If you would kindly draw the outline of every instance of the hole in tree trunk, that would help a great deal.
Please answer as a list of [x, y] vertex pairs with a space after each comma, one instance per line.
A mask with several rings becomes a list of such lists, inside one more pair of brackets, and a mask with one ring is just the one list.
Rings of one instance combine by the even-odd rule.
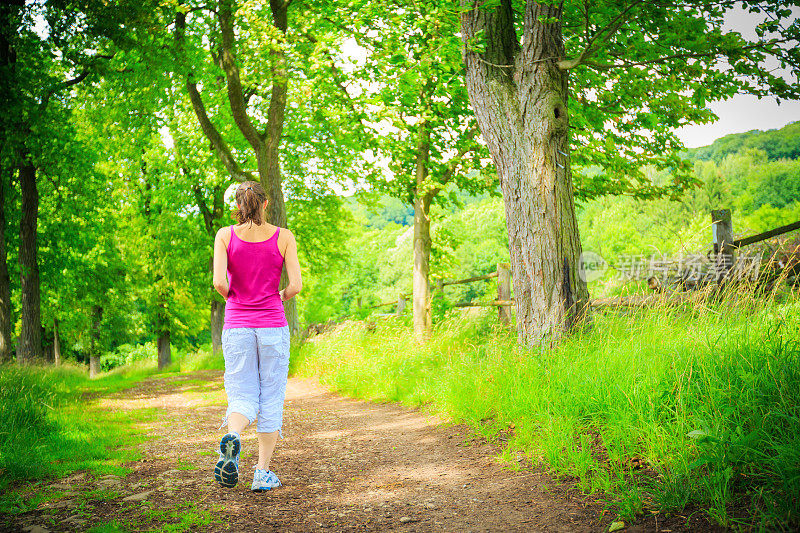
[[560, 118], [560, 111], [558, 107], [557, 107], [555, 108], [554, 109], [554, 114], [556, 119]]

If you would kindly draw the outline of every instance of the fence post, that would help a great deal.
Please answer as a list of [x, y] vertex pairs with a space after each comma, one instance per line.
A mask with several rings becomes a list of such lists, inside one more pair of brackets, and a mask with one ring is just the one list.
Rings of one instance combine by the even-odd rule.
[[[510, 263], [498, 263], [497, 266], [498, 279], [497, 292], [497, 300], [505, 301], [510, 300], [511, 294], [511, 284]], [[502, 324], [507, 325], [511, 323], [511, 310], [510, 306], [502, 306], [498, 306], [498, 316], [499, 320]]]
[[734, 257], [733, 234], [731, 212], [729, 209], [711, 210], [712, 224], [713, 243], [715, 258], [714, 271], [717, 275], [717, 282], [721, 282], [733, 267]]
[[441, 278], [437, 278], [436, 281], [435, 293], [434, 297], [439, 299], [443, 299], [444, 297], [444, 279]]
[[404, 311], [406, 304], [406, 300], [404, 294], [401, 293], [399, 296], [397, 306], [396, 313], [397, 317], [401, 317]]

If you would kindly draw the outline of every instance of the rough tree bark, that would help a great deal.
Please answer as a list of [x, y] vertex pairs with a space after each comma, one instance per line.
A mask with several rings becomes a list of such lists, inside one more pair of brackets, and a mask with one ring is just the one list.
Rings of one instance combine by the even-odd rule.
[[425, 191], [424, 186], [427, 178], [430, 159], [430, 130], [424, 121], [419, 126], [416, 161], [416, 192], [414, 196], [414, 255], [412, 287], [413, 291], [413, 322], [415, 335], [419, 338], [427, 336], [431, 328], [431, 308], [429, 278], [431, 245], [430, 228], [430, 212], [431, 196]]
[[[265, 130], [258, 133], [247, 113], [247, 103], [234, 53], [235, 36], [234, 23], [235, 4], [233, 0], [220, 0], [218, 12], [222, 41], [218, 55], [212, 50], [212, 56], [225, 73], [228, 98], [231, 114], [238, 128], [253, 150], [257, 161], [257, 177], [243, 170], [234, 159], [230, 149], [208, 116], [192, 72], [187, 74], [187, 91], [202, 130], [210, 142], [214, 151], [234, 179], [238, 181], [252, 180], [261, 182], [267, 192], [268, 202], [266, 217], [268, 222], [279, 227], [286, 227], [287, 220], [280, 168], [280, 145], [285, 118], [288, 88], [288, 71], [286, 67], [286, 54], [281, 47], [273, 48], [270, 52], [272, 86]], [[285, 36], [288, 26], [288, 3], [284, 0], [270, 0], [273, 25]], [[292, 335], [299, 333], [299, 323], [295, 299], [283, 303]], [[180, 11], [176, 16], [176, 38], [178, 50], [182, 52], [186, 18]], [[281, 279], [281, 287], [285, 287], [289, 280], [284, 269]]]
[[[503, 0], [495, 7], [484, 7], [485, 0], [462, 0], [462, 32], [468, 91], [481, 130], [499, 174], [505, 205], [516, 304], [518, 341], [525, 345], [535, 345], [543, 341], [554, 341], [583, 319], [588, 307], [588, 290], [578, 271], [581, 248], [575, 214], [568, 148], [568, 105], [567, 74], [555, 64], [564, 57], [560, 6], [527, 1], [524, 12], [523, 46], [517, 39], [511, 0]], [[483, 51], [475, 48], [485, 44]]]
[[17, 363], [27, 363], [42, 358], [41, 338], [40, 291], [40, 280], [38, 264], [37, 226], [38, 220], [38, 191], [36, 181], [36, 168], [29, 161], [28, 154], [20, 154], [19, 176], [22, 194], [19, 253], [21, 306], [21, 331], [17, 348]]

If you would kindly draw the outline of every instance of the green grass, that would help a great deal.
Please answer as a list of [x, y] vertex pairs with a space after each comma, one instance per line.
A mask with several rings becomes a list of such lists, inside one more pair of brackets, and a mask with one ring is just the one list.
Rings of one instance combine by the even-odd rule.
[[179, 364], [181, 372], [188, 372], [200, 370], [224, 370], [224, 359], [221, 353], [213, 354], [211, 350], [211, 344], [202, 347], [196, 351], [184, 354], [180, 359]]
[[176, 469], [181, 470], [196, 470], [202, 468], [197, 465], [193, 463], [180, 460], [178, 460], [176, 467]]
[[130, 530], [125, 528], [123, 524], [116, 520], [111, 521], [111, 522], [90, 528], [91, 529], [86, 530], [86, 533], [123, 533]]
[[89, 380], [82, 367], [63, 366], [58, 368], [8, 365], [0, 368], [0, 438], [0, 512], [9, 513], [24, 512], [37, 503], [37, 498], [44, 497], [41, 492], [27, 496], [13, 487], [25, 480], [28, 488], [37, 486], [36, 480], [62, 477], [80, 469], [95, 475], [127, 473], [124, 463], [138, 458], [141, 454], [134, 445], [145, 438], [137, 428], [138, 424], [152, 419], [156, 414], [154, 409], [139, 409], [134, 411], [116, 412], [98, 407], [95, 397], [127, 388], [156, 371], [151, 365], [137, 364], [129, 368], [102, 374], [98, 379]]
[[175, 508], [159, 509], [145, 509], [144, 514], [148, 520], [153, 521], [162, 522], [157, 531], [176, 533], [192, 530], [200, 527], [207, 526], [220, 520], [215, 519], [210, 511], [198, 509], [195, 503], [189, 502], [183, 502]]
[[[425, 405], [469, 424], [489, 439], [512, 431], [505, 454], [522, 451], [535, 461], [542, 459], [559, 475], [574, 477], [581, 490], [604, 495], [622, 517], [629, 520], [647, 509], [677, 514], [692, 504], [722, 526], [748, 525], [758, 529], [791, 530], [800, 524], [800, 300], [792, 295], [780, 303], [749, 299], [697, 302], [680, 306], [597, 313], [591, 326], [563, 341], [556, 349], [532, 350], [516, 347], [514, 335], [497, 327], [492, 316], [471, 320], [452, 317], [439, 324], [427, 344], [413, 341], [408, 325], [391, 318], [373, 320], [375, 328], [359, 322], [348, 323], [303, 345], [293, 356], [292, 369], [296, 375], [319, 375], [322, 381], [349, 395], [381, 401], [396, 401], [413, 406]], [[641, 471], [634, 468], [634, 459], [645, 464]]]

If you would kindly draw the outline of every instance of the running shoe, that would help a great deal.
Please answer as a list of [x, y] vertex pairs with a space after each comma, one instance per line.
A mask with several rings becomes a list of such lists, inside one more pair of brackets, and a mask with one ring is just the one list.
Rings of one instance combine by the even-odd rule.
[[256, 468], [252, 485], [251, 490], [259, 492], [273, 489], [282, 486], [280, 481], [274, 472]]
[[219, 459], [214, 468], [214, 479], [222, 486], [228, 488], [234, 487], [237, 484], [239, 475], [239, 467], [238, 465], [241, 447], [241, 443], [238, 434], [227, 433], [222, 439], [220, 443], [220, 454]]

